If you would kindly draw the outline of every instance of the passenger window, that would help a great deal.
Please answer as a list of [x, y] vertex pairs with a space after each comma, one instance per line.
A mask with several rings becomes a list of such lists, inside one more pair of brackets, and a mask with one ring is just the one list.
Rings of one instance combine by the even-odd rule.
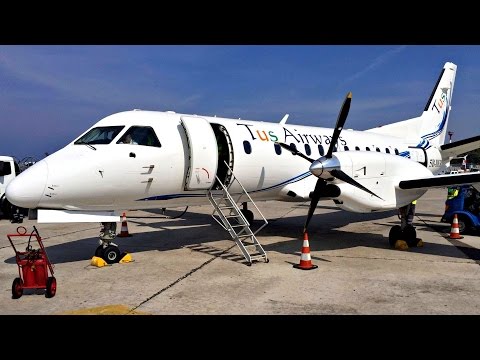
[[305, 144], [305, 151], [306, 155], [311, 155], [311, 149], [309, 144]]
[[249, 142], [250, 141], [243, 141], [243, 145], [245, 153], [247, 154], [251, 154], [252, 150], [251, 145]]
[[276, 143], [274, 143], [274, 145], [275, 151], [277, 155], [281, 155], [282, 151], [282, 149], [280, 145]]
[[295, 144], [291, 143], [290, 145], [292, 149], [293, 148], [296, 152], [297, 149]]
[[388, 148], [387, 148], [385, 149], [386, 153], [388, 153], [389, 155], [390, 151]]
[[318, 148], [320, 156], [323, 156], [324, 154], [324, 149], [322, 145], [318, 145]]
[[348, 146], [344, 146], [344, 151], [349, 151], [349, 150]]
[[368, 147], [366, 147], [366, 151], [370, 151], [370, 148]]
[[380, 150], [377, 146], [376, 151], [379, 152], [380, 152]]
[[399, 152], [397, 148], [395, 148], [394, 151], [396, 155], [399, 155]]
[[357, 146], [355, 146], [355, 150], [358, 151], [360, 151], [360, 148]]
[[127, 144], [148, 146], [157, 147], [162, 147], [152, 127], [146, 126], [131, 126], [125, 133], [117, 142], [117, 144]]
[[76, 145], [83, 144], [93, 145], [98, 144], [109, 144], [120, 132], [125, 126], [108, 126], [106, 127], [97, 127], [90, 130], [73, 143]]
[[333, 152], [337, 152], [338, 151], [337, 146], [336, 144], [333, 149]]

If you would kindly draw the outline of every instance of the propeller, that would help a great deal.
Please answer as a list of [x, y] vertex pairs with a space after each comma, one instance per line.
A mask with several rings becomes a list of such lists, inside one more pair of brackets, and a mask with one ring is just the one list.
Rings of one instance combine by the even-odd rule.
[[384, 200], [383, 199], [353, 179], [341, 170], [337, 169], [332, 169], [330, 172], [334, 177], [339, 179], [352, 185], [376, 197], [382, 200]]
[[325, 157], [327, 158], [331, 158], [335, 144], [337, 143], [339, 137], [347, 118], [350, 107], [352, 97], [352, 93], [350, 91], [346, 97], [344, 101], [340, 112], [337, 118], [337, 122], [335, 128], [331, 141], [330, 146]]
[[356, 181], [340, 169], [340, 162], [335, 158], [333, 158], [333, 151], [342, 131], [347, 118], [353, 93], [349, 92], [344, 101], [340, 110], [330, 144], [326, 155], [317, 160], [312, 159], [297, 150], [288, 144], [277, 142], [280, 146], [291, 152], [294, 155], [300, 156], [311, 163], [310, 170], [312, 174], [318, 177], [314, 190], [310, 195], [311, 201], [303, 232], [305, 233], [312, 216], [320, 198], [325, 193], [327, 185], [326, 179], [336, 178], [345, 182], [383, 200], [383, 199]]
[[326, 181], [320, 178], [318, 178], [313, 193], [310, 194], [311, 200], [310, 205], [307, 216], [304, 226], [303, 233], [307, 233], [307, 228], [310, 221], [317, 206], [319, 200], [323, 192], [323, 191], [327, 185]]

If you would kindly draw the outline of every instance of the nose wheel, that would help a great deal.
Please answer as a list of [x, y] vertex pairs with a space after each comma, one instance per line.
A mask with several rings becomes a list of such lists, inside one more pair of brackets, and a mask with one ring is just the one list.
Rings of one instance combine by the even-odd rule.
[[120, 261], [120, 251], [117, 245], [109, 245], [103, 250], [103, 255], [102, 257], [108, 264], [112, 264]]
[[104, 251], [103, 245], [99, 245], [95, 251], [95, 256], [98, 257], [103, 258], [103, 249]]
[[100, 245], [96, 248], [95, 252], [95, 256], [103, 259], [108, 264], [118, 263], [121, 257], [121, 253], [117, 245], [111, 241], [116, 237], [116, 223], [102, 223], [103, 227], [100, 233]]
[[101, 245], [96, 248], [95, 252], [95, 256], [98, 257], [102, 258], [107, 264], [111, 264], [119, 262], [121, 257], [121, 253], [117, 245], [113, 243], [109, 243], [109, 244]]

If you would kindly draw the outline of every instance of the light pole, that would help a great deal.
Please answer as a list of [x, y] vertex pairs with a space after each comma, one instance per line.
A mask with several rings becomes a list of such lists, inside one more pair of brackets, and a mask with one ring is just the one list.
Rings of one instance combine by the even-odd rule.
[[449, 139], [449, 143], [451, 143], [451, 139], [453, 134], [455, 133], [451, 131], [448, 131]]

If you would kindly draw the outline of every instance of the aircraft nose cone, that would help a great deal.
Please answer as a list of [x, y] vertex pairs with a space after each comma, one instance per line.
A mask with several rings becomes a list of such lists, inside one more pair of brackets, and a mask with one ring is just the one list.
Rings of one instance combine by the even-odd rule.
[[43, 160], [38, 162], [21, 173], [8, 184], [6, 190], [6, 197], [9, 202], [20, 207], [33, 209], [37, 207], [42, 196], [46, 185], [48, 174], [48, 168], [46, 162]]
[[312, 174], [318, 177], [320, 177], [323, 172], [323, 166], [321, 161], [317, 160], [311, 164], [311, 165], [309, 169]]

